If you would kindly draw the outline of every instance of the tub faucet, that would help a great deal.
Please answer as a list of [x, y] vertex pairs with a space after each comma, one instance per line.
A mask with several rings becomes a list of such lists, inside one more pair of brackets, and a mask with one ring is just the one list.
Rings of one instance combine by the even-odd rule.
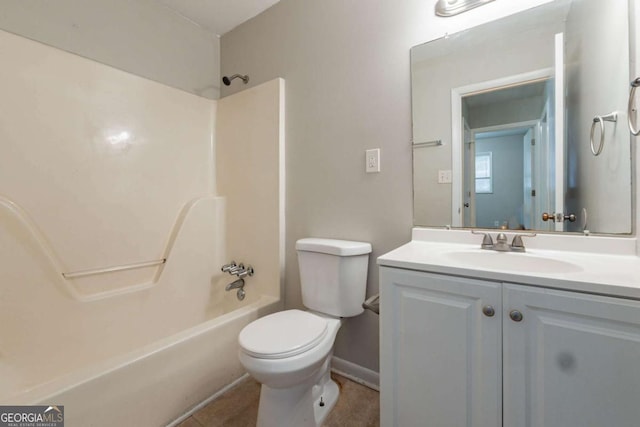
[[225, 290], [225, 291], [229, 291], [233, 289], [243, 289], [245, 282], [243, 278], [239, 278], [241, 279], [236, 280], [233, 282], [226, 285]]

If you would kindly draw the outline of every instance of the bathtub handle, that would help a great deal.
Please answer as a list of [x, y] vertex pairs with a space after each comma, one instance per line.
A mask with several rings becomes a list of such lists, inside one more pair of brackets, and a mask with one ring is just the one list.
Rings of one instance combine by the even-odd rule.
[[254, 275], [255, 271], [251, 265], [246, 266], [242, 263], [238, 264], [234, 261], [231, 261], [230, 263], [222, 266], [220, 271], [228, 273], [231, 275], [235, 275], [239, 278], [242, 278], [248, 276], [250, 277]]
[[221, 269], [222, 272], [229, 272], [229, 271], [237, 266], [236, 262], [232, 260], [230, 263], [222, 266]]
[[243, 263], [238, 264], [240, 265], [235, 266], [228, 270], [228, 273], [232, 275], [236, 275], [240, 272], [245, 270], [245, 267]]
[[254, 271], [253, 267], [249, 265], [245, 269], [244, 265], [242, 269], [234, 273], [237, 277], [242, 278], [248, 276], [253, 276], [254, 272]]

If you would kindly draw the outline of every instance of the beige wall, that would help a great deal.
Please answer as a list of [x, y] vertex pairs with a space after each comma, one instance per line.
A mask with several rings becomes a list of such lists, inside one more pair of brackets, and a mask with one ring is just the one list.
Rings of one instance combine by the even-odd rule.
[[7, 0], [2, 2], [0, 17], [0, 28], [147, 78], [199, 95], [214, 99], [218, 98], [220, 82], [219, 65], [219, 38], [154, 0], [117, 0], [99, 1], [77, 0]]
[[[544, 2], [540, 0], [509, 1], [499, 0], [456, 18], [436, 18], [433, 13], [435, 1], [408, 0], [401, 2], [378, 1], [304, 0], [283, 0], [275, 6], [223, 36], [221, 42], [222, 74], [247, 73], [252, 77], [248, 87], [282, 76], [287, 82], [286, 111], [287, 226], [285, 299], [288, 307], [301, 307], [297, 258], [294, 247], [296, 239], [309, 236], [330, 237], [367, 241], [374, 245], [369, 270], [368, 295], [378, 292], [378, 272], [374, 258], [409, 240], [412, 223], [412, 172], [409, 49], [413, 45]], [[373, 370], [378, 371], [378, 316], [369, 312], [346, 321], [337, 338], [336, 356]], [[370, 148], [381, 148], [381, 173], [366, 175], [364, 151]], [[224, 96], [247, 88], [236, 81], [228, 88], [223, 88]]]

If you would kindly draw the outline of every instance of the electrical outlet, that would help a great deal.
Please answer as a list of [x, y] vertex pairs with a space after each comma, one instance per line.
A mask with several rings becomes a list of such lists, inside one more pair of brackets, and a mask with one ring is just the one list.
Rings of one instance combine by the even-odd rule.
[[438, 183], [443, 184], [448, 184], [452, 183], [452, 171], [450, 170], [439, 170], [438, 173]]
[[366, 169], [365, 169], [367, 173], [375, 173], [380, 172], [380, 149], [378, 148], [376, 149], [372, 149], [366, 150]]

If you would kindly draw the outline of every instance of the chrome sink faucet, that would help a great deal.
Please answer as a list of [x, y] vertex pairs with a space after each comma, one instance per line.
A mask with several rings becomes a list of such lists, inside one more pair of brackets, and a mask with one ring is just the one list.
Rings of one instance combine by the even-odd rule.
[[495, 244], [494, 245], [492, 249], [496, 251], [505, 252], [511, 251], [511, 247], [510, 246], [507, 242], [507, 236], [503, 233], [502, 232], [497, 235]]
[[505, 233], [500, 232], [496, 237], [495, 243], [489, 233], [479, 232], [471, 230], [472, 234], [484, 235], [481, 245], [481, 249], [485, 249], [503, 252], [525, 252], [526, 250], [523, 242], [522, 237], [532, 237], [536, 236], [536, 233], [526, 234], [515, 234], [511, 244], [508, 244], [508, 239]]

